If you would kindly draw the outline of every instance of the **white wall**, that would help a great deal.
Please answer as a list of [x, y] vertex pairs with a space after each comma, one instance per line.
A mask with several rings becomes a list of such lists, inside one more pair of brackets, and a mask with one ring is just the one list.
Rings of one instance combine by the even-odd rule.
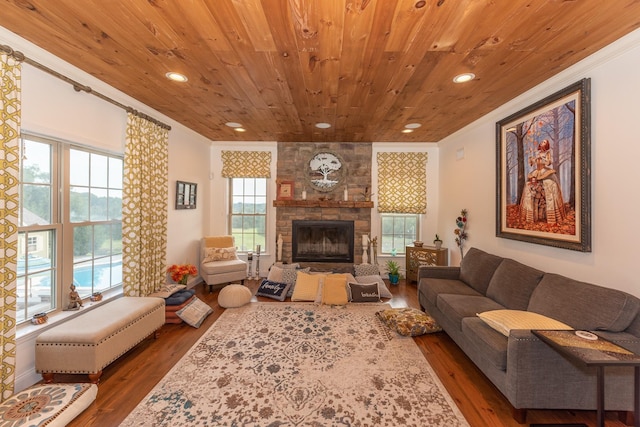
[[[640, 82], [637, 77], [640, 66], [640, 29], [508, 103], [440, 142], [440, 191], [439, 228], [448, 247], [456, 248], [453, 235], [454, 221], [463, 207], [468, 209], [468, 239], [464, 248], [475, 247], [517, 260], [543, 270], [622, 290], [640, 297], [640, 286], [634, 266], [637, 261], [637, 245], [640, 240], [640, 229], [635, 223], [637, 213], [640, 209], [637, 186], [640, 181], [640, 145], [636, 127], [640, 110]], [[592, 148], [592, 253], [584, 253], [495, 237], [496, 229], [496, 146], [495, 123], [515, 112], [583, 78], [591, 78]], [[452, 264], [457, 265], [461, 259], [459, 253], [452, 251]], [[464, 158], [456, 161], [456, 151], [464, 148]]]

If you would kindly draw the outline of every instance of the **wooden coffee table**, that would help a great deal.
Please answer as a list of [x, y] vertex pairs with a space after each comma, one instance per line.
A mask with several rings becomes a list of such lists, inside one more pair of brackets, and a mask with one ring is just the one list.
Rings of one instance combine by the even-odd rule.
[[604, 367], [609, 366], [634, 366], [634, 427], [640, 427], [640, 355], [630, 351], [601, 337], [586, 331], [562, 330], [532, 330], [532, 333], [565, 357], [576, 361], [590, 367], [595, 367], [597, 371], [597, 426], [604, 427]]

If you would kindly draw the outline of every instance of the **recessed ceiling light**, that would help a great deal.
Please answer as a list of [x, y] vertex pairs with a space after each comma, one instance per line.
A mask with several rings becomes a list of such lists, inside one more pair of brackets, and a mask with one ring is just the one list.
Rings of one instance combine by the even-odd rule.
[[418, 123], [410, 123], [404, 126], [406, 127], [404, 128], [409, 129], [416, 129], [422, 126], [422, 124]]
[[233, 129], [235, 130], [233, 131], [240, 132], [246, 132], [246, 129], [241, 127], [237, 127]]
[[180, 82], [187, 82], [188, 78], [184, 75], [180, 73], [174, 72], [169, 72], [165, 74], [167, 78], [173, 81]]
[[475, 74], [471, 73], [465, 73], [457, 75], [452, 79], [456, 83], [462, 83], [470, 81], [474, 79], [475, 78]]
[[403, 133], [411, 133], [415, 130], [406, 128], [401, 131]]
[[232, 128], [240, 128], [243, 126], [239, 123], [233, 122], [226, 122], [225, 125]]
[[326, 129], [331, 127], [331, 124], [323, 122], [322, 122], [314, 124], [316, 125], [314, 126], [321, 129]]

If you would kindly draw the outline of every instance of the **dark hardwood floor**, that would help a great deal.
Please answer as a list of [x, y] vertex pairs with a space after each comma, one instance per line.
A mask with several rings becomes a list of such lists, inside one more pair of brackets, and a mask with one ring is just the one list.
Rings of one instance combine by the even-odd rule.
[[[68, 426], [75, 427], [98, 426], [117, 426], [157, 383], [180, 359], [205, 331], [213, 325], [224, 310], [217, 305], [218, 289], [210, 294], [202, 284], [196, 287], [198, 297], [212, 306], [214, 311], [197, 330], [185, 324], [171, 324], [161, 327], [159, 339], [148, 338], [105, 369], [102, 376], [96, 401]], [[528, 410], [526, 424], [518, 424], [512, 417], [512, 408], [506, 400], [444, 332], [414, 338], [424, 355], [472, 427], [516, 427], [536, 423], [583, 423], [589, 426], [595, 426], [595, 411]], [[389, 302], [394, 307], [418, 307], [415, 284], [406, 285], [402, 280], [398, 286], [389, 286], [394, 296]], [[607, 427], [622, 427], [626, 425], [617, 420], [617, 413], [607, 413]], [[86, 376], [56, 376], [56, 381], [86, 381]], [[257, 282], [248, 280], [247, 284], [254, 292], [257, 287]], [[280, 303], [260, 296], [259, 301]]]

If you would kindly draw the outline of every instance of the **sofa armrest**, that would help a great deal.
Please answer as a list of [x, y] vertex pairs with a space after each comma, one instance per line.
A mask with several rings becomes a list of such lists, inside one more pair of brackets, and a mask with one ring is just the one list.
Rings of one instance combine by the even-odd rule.
[[418, 270], [418, 282], [423, 278], [430, 278], [447, 279], [454, 280], [459, 279], [460, 267], [444, 266], [420, 266]]

